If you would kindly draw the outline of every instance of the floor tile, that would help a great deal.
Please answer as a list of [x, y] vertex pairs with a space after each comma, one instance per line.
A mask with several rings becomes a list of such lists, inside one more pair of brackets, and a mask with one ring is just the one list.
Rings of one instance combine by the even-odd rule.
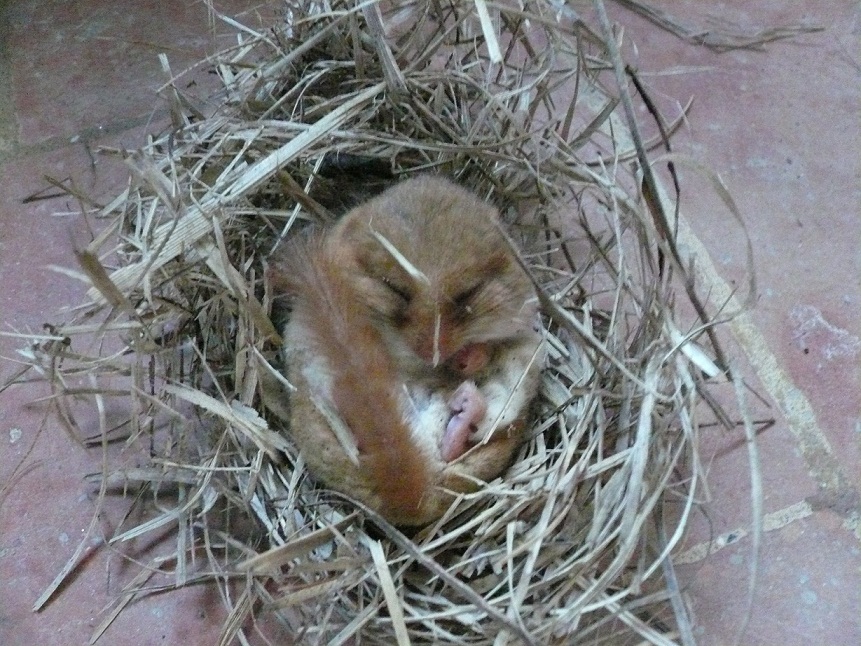
[[155, 109], [157, 102], [154, 92], [165, 83], [166, 77], [157, 56], [162, 53], [168, 55], [172, 72], [177, 73], [194, 64], [215, 47], [205, 6], [198, 3], [141, 2], [131, 11], [127, 5], [90, 0], [72, 3], [55, 0], [44, 2], [30, 1], [9, 3], [5, 10], [8, 37], [7, 54], [14, 78], [16, 112], [18, 116], [20, 144], [26, 146], [57, 136], [71, 137], [90, 126], [103, 126], [148, 115]]

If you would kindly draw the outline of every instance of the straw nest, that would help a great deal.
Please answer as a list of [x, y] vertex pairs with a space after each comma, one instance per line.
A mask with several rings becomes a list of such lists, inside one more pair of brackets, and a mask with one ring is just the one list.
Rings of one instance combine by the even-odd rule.
[[[139, 150], [119, 152], [132, 170], [128, 187], [98, 213], [108, 223], [79, 258], [91, 288], [74, 321], [56, 327], [29, 350], [29, 360], [47, 375], [61, 419], [105, 451], [108, 470], [94, 478], [102, 494], [133, 493], [147, 521], [118, 529], [113, 544], [172, 527], [176, 551], [154, 559], [126, 589], [93, 637], [97, 639], [128, 601], [143, 593], [154, 572], [167, 573], [177, 587], [209, 578], [224, 587], [229, 613], [221, 643], [232, 643], [262, 617], [277, 617], [299, 643], [536, 643], [672, 643], [689, 630], [669, 554], [679, 541], [698, 492], [697, 422], [706, 382], [719, 373], [702, 319], [686, 334], [674, 320], [675, 301], [691, 302], [691, 281], [680, 264], [660, 199], [641, 197], [642, 152], [637, 126], [621, 113], [617, 46], [558, 3], [395, 3], [397, 11], [382, 5], [294, 0], [271, 30], [237, 27], [236, 44], [208, 61], [222, 83], [211, 115], [195, 107], [178, 76], [164, 87], [173, 127]], [[409, 534], [313, 481], [285, 433], [283, 417], [264, 404], [264, 393], [287, 386], [279, 365], [279, 333], [263, 278], [265, 257], [286, 238], [332, 215], [314, 194], [325, 181], [319, 170], [333, 152], [361, 156], [362, 164], [404, 177], [420, 171], [446, 173], [500, 206], [526, 266], [539, 288], [549, 354], [530, 434], [509, 470], [477, 493], [460, 497], [440, 520]], [[92, 401], [102, 422], [99, 431], [77, 428], [75, 401]]]

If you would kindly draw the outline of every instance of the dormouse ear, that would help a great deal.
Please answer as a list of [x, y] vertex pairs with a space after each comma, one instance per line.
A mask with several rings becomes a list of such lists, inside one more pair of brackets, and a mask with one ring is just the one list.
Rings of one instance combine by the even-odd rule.
[[330, 233], [326, 238], [326, 245], [331, 249], [339, 248], [338, 254], [343, 252], [339, 249], [348, 248], [352, 248], [361, 243], [363, 239], [368, 237], [368, 228], [365, 216], [360, 208], [355, 208], [350, 211], [339, 220], [334, 226]]
[[383, 248], [373, 235], [373, 212], [365, 206], [360, 206], [350, 211], [335, 227], [332, 234], [327, 239], [328, 254], [333, 257], [337, 257], [344, 267], [357, 267], [368, 273], [380, 268], [387, 264], [390, 260]]

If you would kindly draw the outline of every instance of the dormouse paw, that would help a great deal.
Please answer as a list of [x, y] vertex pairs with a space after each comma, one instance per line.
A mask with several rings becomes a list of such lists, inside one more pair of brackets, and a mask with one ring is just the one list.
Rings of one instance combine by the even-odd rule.
[[466, 452], [470, 433], [475, 430], [486, 414], [487, 408], [486, 400], [473, 381], [465, 381], [457, 389], [448, 401], [449, 409], [453, 414], [448, 423], [442, 441], [442, 457], [447, 462], [454, 460]]

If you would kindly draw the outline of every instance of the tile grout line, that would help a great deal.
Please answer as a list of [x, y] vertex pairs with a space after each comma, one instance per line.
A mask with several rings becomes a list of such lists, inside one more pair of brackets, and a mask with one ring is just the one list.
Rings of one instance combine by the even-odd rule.
[[[713, 303], [723, 303], [739, 313], [729, 321], [729, 326], [756, 374], [782, 413], [793, 436], [809, 473], [845, 519], [844, 524], [861, 542], [861, 507], [858, 490], [846, 476], [819, 424], [809, 400], [784, 371], [749, 313], [742, 308], [733, 290], [718, 272], [706, 248], [693, 232], [683, 215], [679, 213], [677, 243], [678, 249], [686, 266], [692, 267], [698, 281]], [[630, 131], [621, 123], [615, 133], [605, 133], [632, 148], [634, 147]], [[657, 175], [656, 178], [660, 198], [666, 213], [674, 213], [674, 205]]]
[[713, 302], [725, 303], [740, 313], [730, 320], [729, 324], [737, 341], [746, 355], [754, 371], [782, 413], [793, 436], [809, 473], [825, 493], [836, 498], [847, 495], [852, 502], [844, 524], [861, 542], [861, 525], [858, 521], [859, 506], [856, 491], [835, 456], [826, 436], [821, 429], [810, 401], [785, 372], [770, 349], [763, 335], [749, 313], [741, 310], [741, 306], [732, 289], [717, 271], [706, 248], [693, 232], [687, 222], [680, 215], [678, 235], [679, 250], [686, 262], [692, 265], [699, 281], [710, 295]]
[[[722, 534], [715, 538], [695, 545], [683, 551], [673, 558], [674, 565], [696, 563], [721, 550], [738, 542], [750, 533], [746, 527], [739, 527]], [[815, 512], [809, 502], [803, 500], [782, 509], [763, 515], [763, 532], [769, 532], [778, 530], [794, 522], [810, 516]]]

